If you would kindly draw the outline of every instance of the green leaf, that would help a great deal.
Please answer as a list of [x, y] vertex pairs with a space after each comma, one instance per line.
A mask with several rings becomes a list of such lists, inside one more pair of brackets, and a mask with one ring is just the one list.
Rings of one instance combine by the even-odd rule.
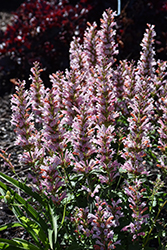
[[[38, 245], [40, 248], [39, 240], [39, 239], [44, 243], [44, 245], [46, 240], [46, 236], [43, 232], [43, 234], [39, 233], [37, 234], [39, 238], [38, 240], [38, 237], [37, 239], [36, 233], [33, 226], [29, 223], [28, 222], [29, 219], [25, 217], [26, 218], [25, 222], [20, 219], [19, 221], [22, 221], [23, 223], [16, 222], [10, 223], [0, 226], [0, 231], [5, 230], [9, 228], [17, 227], [21, 227], [25, 229], [32, 237], [34, 240], [37, 246]], [[32, 221], [32, 223], [36, 223], [34, 222]]]
[[[27, 242], [27, 241], [15, 238], [16, 239], [11, 240], [0, 238], [0, 245], [4, 247], [0, 249], [22, 249], [27, 250], [25, 249], [32, 250], [42, 250], [31, 243]], [[13, 248], [9, 248], [10, 245]], [[3, 243], [5, 244], [2, 244]]]
[[57, 215], [56, 215], [54, 207], [53, 207], [49, 205], [50, 212], [52, 220], [53, 235], [53, 240], [54, 246], [56, 244], [57, 240]]
[[23, 223], [24, 227], [27, 231], [33, 238], [38, 246], [40, 246], [38, 238], [41, 240], [41, 241], [45, 246], [48, 245], [48, 241], [47, 237], [45, 233], [42, 229], [37, 223], [30, 219], [24, 216], [20, 217], [19, 216], [19, 220]]
[[10, 177], [6, 175], [1, 172], [0, 173], [1, 178], [8, 182], [9, 183], [10, 183], [14, 186], [18, 188], [26, 193], [32, 197], [41, 204], [45, 205], [45, 202], [44, 204], [43, 200], [40, 195], [36, 192], [32, 191], [32, 188], [29, 187], [25, 184], [16, 180], [15, 179]]
[[53, 248], [53, 230], [52, 229], [48, 229], [48, 235], [49, 243], [52, 250]]
[[153, 208], [154, 207], [156, 207], [157, 203], [155, 196], [152, 203]]
[[15, 238], [12, 240], [16, 242], [25, 248], [26, 249], [37, 250], [41, 250], [42, 248], [41, 247], [39, 248], [33, 244], [25, 240], [19, 238]]
[[[8, 227], [13, 226], [11, 227], [17, 226], [15, 225], [21, 226], [26, 229], [26, 230], [32, 237], [36, 244], [40, 247], [39, 239], [41, 241], [45, 247], [49, 247], [49, 242], [45, 232], [47, 233], [48, 229], [49, 226], [35, 209], [26, 201], [14, 191], [6, 186], [4, 183], [0, 182], [0, 188], [3, 194], [5, 195], [7, 191], [9, 191], [13, 197], [13, 201], [9, 204], [12, 209], [13, 212], [20, 223], [7, 225], [3, 227], [2, 231], [3, 230]], [[34, 198], [38, 197], [39, 195], [34, 192], [28, 187], [24, 184], [21, 186], [26, 193], [28, 189], [28, 194], [31, 195], [33, 194]], [[18, 185], [19, 187], [21, 183], [18, 182], [13, 179], [8, 177], [3, 174], [2, 173], [4, 180], [5, 178], [8, 182], [9, 178], [11, 184], [14, 183]], [[57, 229], [55, 225], [55, 220], [52, 210], [52, 214], [48, 214], [54, 219], [54, 228], [55, 234], [54, 232], [55, 241], [56, 243], [57, 237]], [[48, 206], [49, 202], [46, 198], [45, 203], [45, 207]], [[23, 211], [27, 213], [30, 218], [25, 217], [25, 213]], [[38, 203], [40, 199], [41, 202], [41, 199], [42, 198], [38, 199]], [[42, 201], [44, 204], [43, 200]]]
[[66, 211], [66, 204], [64, 207], [63, 213], [63, 217], [61, 223], [59, 227], [59, 231], [60, 230], [64, 222]]
[[8, 223], [0, 226], [0, 231], [6, 230], [6, 229], [10, 228], [19, 227], [23, 227], [23, 225], [21, 223], [17, 222], [11, 222], [13, 223]]
[[24, 216], [24, 214], [22, 210], [19, 206], [15, 206], [11, 204], [10, 206], [12, 207], [12, 210], [16, 218], [17, 218], [20, 222], [19, 217]]
[[[6, 191], [4, 191], [4, 189], [0, 187], [0, 193], [3, 194], [4, 197], [6, 195]], [[4, 183], [4, 185], [5, 185], [5, 184]]]
[[75, 196], [73, 194], [67, 193], [66, 199], [65, 197], [62, 201], [62, 205], [66, 206], [66, 204], [71, 203], [73, 201], [75, 201]]
[[[7, 192], [9, 190], [14, 197], [14, 199], [20, 204], [25, 206], [23, 208], [29, 216], [35, 221], [47, 232], [48, 226], [47, 224], [42, 217], [40, 217], [38, 212], [26, 201], [14, 191], [5, 185], [4, 183], [0, 182], [0, 187]], [[14, 207], [13, 205], [13, 210], [14, 212], [17, 217], [22, 216], [24, 215], [20, 208], [16, 206]], [[0, 176], [2, 176], [2, 173], [0, 173]], [[33, 193], [32, 189], [31, 192]], [[8, 179], [9, 178], [5, 179], [8, 180]], [[23, 185], [25, 186], [24, 183]], [[12, 179], [11, 177], [10, 179]], [[4, 177], [4, 174], [3, 175]]]
[[[25, 228], [30, 235], [31, 235], [38, 246], [40, 247], [39, 241], [37, 237], [36, 238], [36, 234], [34, 238], [34, 232], [32, 231], [32, 227], [29, 227], [28, 229], [29, 224], [28, 227], [25, 223], [25, 225], [21, 223], [17, 222], [14, 222], [10, 223], [3, 225], [0, 226], [0, 231], [1, 231], [5, 230], [9, 228], [20, 227]], [[46, 242], [42, 239], [46, 239], [44, 238], [42, 238], [42, 236], [41, 231], [39, 234], [38, 232], [38, 237], [39, 235], [41, 240], [44, 244], [45, 242], [44, 246], [45, 244], [46, 246]], [[5, 248], [1, 248], [0, 246], [0, 249], [7, 249]], [[44, 236], [46, 237], [46, 235]]]
[[18, 247], [14, 246], [10, 246], [9, 244], [4, 243], [0, 243], [0, 249], [14, 250], [19, 250], [24, 248], [21, 248], [17, 246]]

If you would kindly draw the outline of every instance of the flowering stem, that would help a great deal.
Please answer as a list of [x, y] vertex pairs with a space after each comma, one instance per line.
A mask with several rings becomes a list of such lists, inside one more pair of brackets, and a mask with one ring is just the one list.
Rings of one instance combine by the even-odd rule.
[[122, 177], [122, 175], [120, 175], [117, 183], [115, 191], [116, 190], [117, 190], [121, 181]]

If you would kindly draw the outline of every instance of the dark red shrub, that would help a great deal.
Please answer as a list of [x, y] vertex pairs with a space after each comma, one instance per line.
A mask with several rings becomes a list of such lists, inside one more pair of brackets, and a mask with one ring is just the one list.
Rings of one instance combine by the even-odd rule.
[[54, 70], [55, 71], [59, 69], [62, 70], [68, 66], [68, 54], [70, 41], [71, 41], [74, 34], [82, 36], [86, 26], [87, 16], [93, 5], [90, 5], [88, 0], [76, 1], [71, 4], [66, 0], [59, 1], [57, 0], [26, 0], [17, 10], [14, 16], [12, 25], [8, 25], [7, 29], [3, 35], [1, 32], [0, 41], [0, 49], [1, 61], [0, 66], [1, 76], [3, 72], [5, 76], [9, 74], [10, 78], [17, 76], [22, 79], [27, 79], [28, 77], [29, 68], [32, 67], [34, 61], [39, 60], [42, 66], [47, 69], [46, 75]]
[[[98, 25], [103, 11], [109, 7], [114, 10], [117, 10], [117, 0], [42, 0], [27, 0], [16, 11], [12, 25], [7, 27], [6, 33], [0, 32], [0, 95], [5, 91], [11, 91], [10, 78], [28, 79], [29, 75], [29, 70], [33, 65], [32, 63], [36, 60], [40, 61], [42, 67], [46, 69], [42, 76], [45, 83], [49, 83], [48, 78], [49, 73], [55, 72], [57, 70], [63, 70], [69, 67], [69, 45], [73, 35], [75, 34], [82, 37], [88, 20], [90, 22], [97, 21]], [[138, 60], [140, 49], [140, 42], [146, 27], [146, 23], [155, 24], [155, 29], [157, 33], [156, 48], [157, 57], [166, 61], [167, 55], [167, 27], [166, 23], [167, 7], [167, 0], [138, 0], [121, 0], [121, 15], [117, 17], [117, 39], [120, 51], [118, 59], [131, 59]]]

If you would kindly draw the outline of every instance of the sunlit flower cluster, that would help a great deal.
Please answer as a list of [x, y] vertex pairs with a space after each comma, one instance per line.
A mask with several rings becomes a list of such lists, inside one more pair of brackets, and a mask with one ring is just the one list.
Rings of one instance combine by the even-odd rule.
[[85, 32], [83, 44], [81, 44], [79, 38], [73, 38], [70, 49], [70, 68], [64, 72], [57, 72], [51, 75], [52, 89], [45, 88], [40, 76], [41, 70], [38, 63], [34, 63], [31, 79], [32, 83], [29, 90], [25, 90], [25, 82], [17, 82], [16, 92], [12, 98], [12, 123], [16, 128], [16, 144], [22, 147], [24, 151], [19, 160], [30, 167], [31, 171], [29, 176], [40, 194], [45, 194], [51, 199], [57, 207], [68, 205], [66, 218], [81, 244], [85, 241], [96, 249], [105, 250], [119, 248], [122, 239], [119, 234], [129, 233], [133, 243], [145, 235], [143, 227], [151, 223], [147, 203], [143, 198], [143, 193], [147, 191], [144, 187], [144, 179], [149, 176], [147, 153], [152, 147], [152, 132], [158, 128], [158, 141], [161, 154], [158, 164], [162, 169], [166, 169], [167, 159], [167, 89], [164, 72], [166, 65], [154, 59], [153, 43], [155, 34], [153, 26], [149, 25], [141, 44], [142, 48], [141, 57], [137, 63], [124, 61], [116, 64], [117, 46], [115, 39], [115, 13], [108, 9], [103, 15], [99, 31], [96, 23], [89, 24]]

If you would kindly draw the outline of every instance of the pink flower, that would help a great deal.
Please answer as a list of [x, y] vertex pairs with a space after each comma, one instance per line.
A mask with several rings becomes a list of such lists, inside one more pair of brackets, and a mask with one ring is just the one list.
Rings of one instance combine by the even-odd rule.
[[116, 31], [114, 28], [116, 24], [115, 20], [114, 22], [114, 18], [116, 15], [116, 13], [109, 9], [107, 11], [103, 13], [103, 19], [101, 19], [101, 30], [99, 30], [97, 34], [99, 39], [98, 40], [97, 49], [98, 59], [98, 63], [103, 67], [110, 65], [110, 66], [117, 60], [113, 57], [118, 54], [118, 49], [117, 51], [118, 44], [115, 43], [115, 39]]
[[149, 217], [149, 215], [144, 213], [148, 208], [145, 202], [142, 202], [142, 197], [143, 197], [142, 193], [146, 190], [141, 188], [142, 180], [138, 179], [140, 180], [135, 179], [137, 180], [132, 180], [133, 185], [131, 185], [127, 182], [126, 181], [126, 185], [124, 188], [124, 192], [129, 196], [128, 200], [130, 209], [132, 210], [132, 218], [133, 218], [131, 223], [123, 228], [122, 227], [122, 231], [129, 231], [132, 235], [133, 240], [137, 239], [137, 237], [144, 234], [144, 232], [142, 232], [142, 226], [147, 224], [148, 223], [147, 220]]
[[42, 122], [42, 112], [41, 107], [42, 109], [45, 95], [45, 88], [41, 78], [40, 77], [40, 73], [44, 70], [40, 69], [39, 64], [38, 62], [35, 62], [34, 65], [33, 69], [32, 67], [31, 70], [32, 74], [29, 79], [32, 80], [32, 83], [31, 83], [29, 92], [31, 101], [31, 105], [32, 111], [34, 114], [35, 118], [35, 122], [41, 124]]
[[84, 62], [85, 60], [84, 66], [88, 69], [92, 68], [96, 65], [97, 61], [97, 47], [98, 41], [97, 32], [96, 27], [97, 29], [97, 25], [95, 22], [91, 25], [92, 24], [88, 23], [89, 27], [88, 26], [84, 34], [84, 40], [83, 44], [84, 52]]
[[11, 122], [16, 128], [15, 127], [15, 132], [17, 137], [15, 143], [16, 144], [25, 148], [26, 146], [30, 146], [29, 140], [34, 133], [36, 133], [36, 129], [34, 127], [34, 117], [32, 113], [30, 113], [30, 107], [31, 101], [27, 90], [25, 90], [25, 81], [21, 82], [20, 81], [17, 83], [16, 90], [16, 94], [13, 95], [11, 99], [12, 118]]
[[[94, 213], [90, 213], [88, 207], [84, 209], [80, 208], [76, 208], [75, 211], [74, 218], [72, 215], [72, 220], [75, 225], [76, 225], [77, 229], [77, 233], [80, 235], [86, 235], [86, 233], [90, 239], [91, 236], [92, 240], [94, 240], [96, 248], [101, 247], [98, 249], [114, 249], [117, 244], [120, 244], [120, 240], [116, 241], [114, 239], [114, 228], [118, 226], [119, 224], [119, 220], [123, 215], [120, 211], [120, 207], [118, 207], [118, 204], [122, 201], [118, 199], [117, 203], [112, 201], [112, 205], [109, 205], [105, 200], [101, 200], [97, 195], [95, 198], [96, 203], [95, 204], [95, 208]], [[87, 227], [87, 232], [86, 230]]]
[[153, 46], [154, 41], [154, 37], [156, 34], [154, 30], [154, 25], [147, 24], [148, 28], [145, 33], [141, 44], [142, 48], [141, 56], [139, 61], [138, 64], [139, 74], [140, 74], [145, 77], [145, 76], [149, 77], [154, 75], [155, 68], [154, 67], [156, 63], [154, 58], [155, 52]]
[[114, 130], [114, 126], [109, 126], [107, 129], [103, 123], [100, 127], [99, 125], [96, 126], [97, 134], [96, 139], [95, 137], [94, 142], [97, 146], [97, 153], [98, 165], [102, 167], [104, 171], [103, 170], [104, 174], [99, 174], [99, 178], [102, 184], [103, 183], [107, 183], [108, 185], [112, 185], [115, 179], [119, 174], [119, 173], [118, 169], [120, 165], [117, 161], [118, 160], [113, 160], [115, 152], [115, 150], [111, 147], [111, 143], [114, 143], [116, 140], [115, 136], [116, 134]]

